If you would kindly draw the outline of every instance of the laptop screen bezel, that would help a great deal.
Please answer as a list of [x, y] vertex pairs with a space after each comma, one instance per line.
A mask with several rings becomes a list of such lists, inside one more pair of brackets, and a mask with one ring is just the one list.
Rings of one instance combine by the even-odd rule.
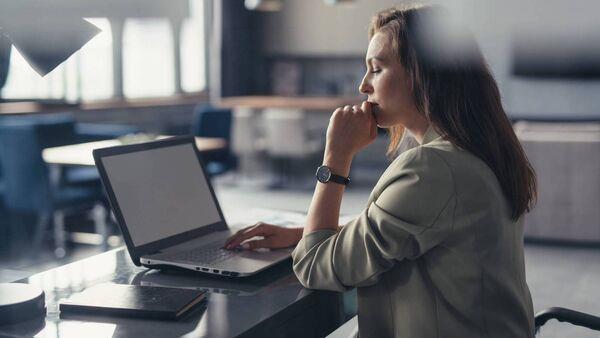
[[[97, 149], [93, 150], [93, 156], [111, 207], [113, 211], [119, 227], [123, 235], [129, 253], [135, 265], [141, 266], [140, 257], [157, 252], [161, 250], [213, 232], [227, 230], [228, 227], [223, 216], [222, 211], [209, 178], [200, 153], [195, 144], [195, 138], [192, 136], [178, 136], [150, 142]], [[189, 144], [193, 149], [202, 170], [212, 198], [215, 203], [220, 219], [218, 222], [207, 225], [203, 225], [191, 230], [148, 243], [137, 246], [135, 246], [130, 234], [117, 199], [103, 163], [102, 159], [106, 157], [156, 149], [176, 146]]]

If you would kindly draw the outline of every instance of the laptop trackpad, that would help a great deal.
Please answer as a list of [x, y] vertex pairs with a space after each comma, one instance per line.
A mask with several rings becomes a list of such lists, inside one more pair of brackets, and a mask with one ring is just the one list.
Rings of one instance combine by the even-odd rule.
[[252, 273], [263, 269], [273, 264], [289, 258], [293, 249], [266, 250], [244, 251], [239, 251], [234, 257], [224, 262], [229, 269], [243, 273]]

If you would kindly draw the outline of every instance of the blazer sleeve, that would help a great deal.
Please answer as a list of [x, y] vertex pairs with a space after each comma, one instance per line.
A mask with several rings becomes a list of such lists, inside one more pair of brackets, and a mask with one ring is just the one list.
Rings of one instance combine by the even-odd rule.
[[387, 174], [381, 191], [378, 196], [374, 196], [366, 209], [354, 220], [345, 225], [339, 232], [332, 230], [318, 230], [305, 235], [300, 241], [292, 254], [294, 272], [302, 284], [307, 288], [344, 291], [350, 288], [372, 285], [378, 280], [380, 274], [392, 268], [394, 264], [401, 264], [402, 259], [415, 259], [443, 241], [452, 230], [456, 197], [454, 183], [450, 169], [447, 164], [435, 150], [419, 147], [404, 154]]

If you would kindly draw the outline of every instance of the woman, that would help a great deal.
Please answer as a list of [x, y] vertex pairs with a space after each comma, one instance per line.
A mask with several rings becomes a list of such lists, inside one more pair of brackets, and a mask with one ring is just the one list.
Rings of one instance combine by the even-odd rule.
[[[239, 232], [225, 244], [230, 248], [242, 245], [246, 248], [296, 246], [293, 256], [293, 266], [298, 279], [308, 288], [343, 291], [357, 286], [359, 334], [363, 337], [533, 337], [532, 302], [525, 278], [522, 215], [532, 207], [536, 194], [535, 176], [503, 110], [497, 86], [472, 38], [462, 39], [459, 51], [426, 41], [441, 41], [439, 36], [422, 35], [445, 14], [436, 6], [384, 10], [374, 17], [369, 31], [370, 41], [366, 57], [367, 71], [359, 88], [369, 99], [360, 106], [338, 108], [333, 114], [328, 127], [324, 163], [335, 175], [348, 176], [353, 156], [376, 138], [376, 126], [388, 128], [391, 134], [390, 152], [396, 150], [404, 129], [410, 130], [420, 145], [399, 155], [383, 174], [370, 195], [367, 207], [357, 219], [341, 227], [337, 227], [344, 184], [318, 182], [304, 229], [284, 229], [262, 223]], [[255, 236], [263, 236], [260, 240], [246, 241]]]

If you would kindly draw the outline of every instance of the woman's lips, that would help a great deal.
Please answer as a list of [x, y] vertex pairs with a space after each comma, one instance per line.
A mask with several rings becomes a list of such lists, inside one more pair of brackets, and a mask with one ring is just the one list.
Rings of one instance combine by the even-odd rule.
[[373, 102], [369, 102], [371, 105], [371, 109], [373, 113], [377, 113], [379, 110], [379, 106], [378, 104]]
[[371, 101], [367, 101], [367, 103], [368, 103], [372, 106], [370, 107], [374, 107], [378, 105], [377, 103]]

